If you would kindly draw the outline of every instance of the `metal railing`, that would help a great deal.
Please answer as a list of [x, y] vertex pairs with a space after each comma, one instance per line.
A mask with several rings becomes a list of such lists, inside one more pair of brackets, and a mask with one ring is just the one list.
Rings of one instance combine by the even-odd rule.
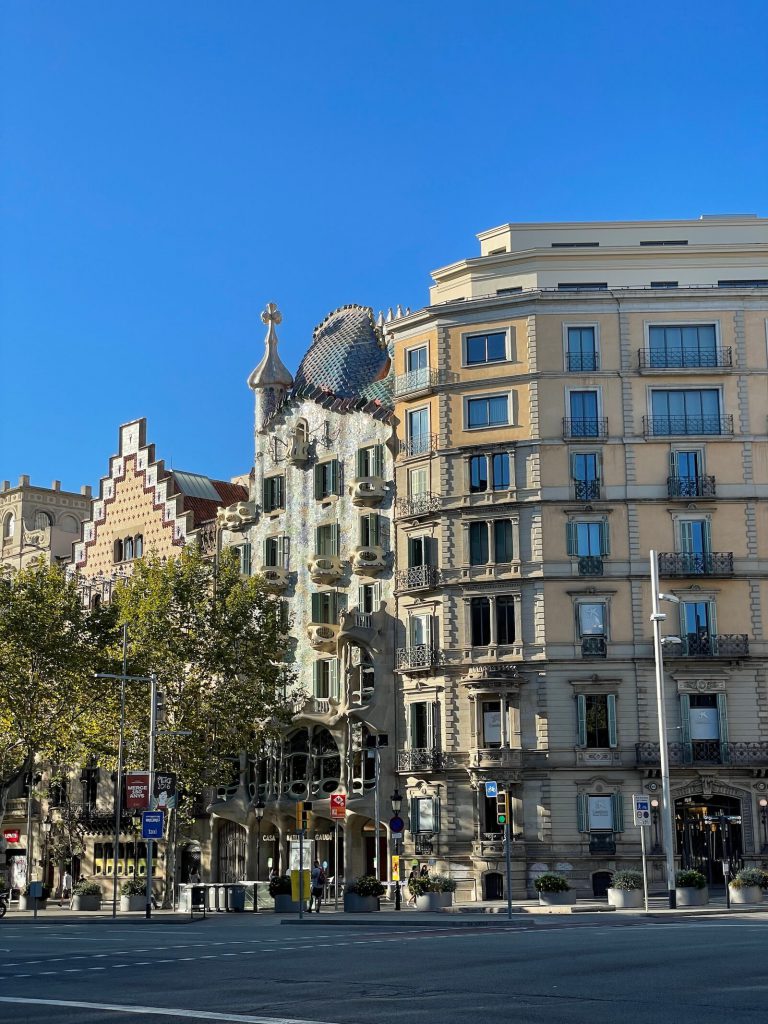
[[607, 642], [605, 636], [588, 636], [581, 639], [581, 646], [582, 656], [587, 657], [607, 657]]
[[683, 637], [678, 644], [673, 642], [665, 644], [666, 657], [677, 658], [743, 657], [749, 655], [749, 643], [747, 634], [703, 634]]
[[425, 367], [394, 377], [394, 387], [393, 392], [395, 397], [401, 397], [413, 393], [455, 382], [458, 378], [458, 374], [444, 369], [437, 369]]
[[396, 509], [397, 515], [402, 517], [419, 516], [431, 514], [439, 512], [441, 507], [441, 496], [431, 492], [426, 492], [409, 498], [399, 498], [396, 502]]
[[587, 353], [569, 351], [567, 354], [567, 367], [570, 372], [584, 372], [595, 371], [599, 369], [599, 356], [597, 352]]
[[396, 654], [396, 668], [402, 670], [430, 669], [437, 662], [437, 651], [429, 644], [420, 644], [409, 647], [397, 649]]
[[687, 415], [643, 416], [643, 427], [645, 436], [693, 435], [724, 435], [733, 433], [733, 418], [732, 414], [720, 415], [688, 416]]
[[412, 436], [405, 440], [400, 441], [399, 451], [400, 455], [405, 457], [427, 454], [437, 450], [439, 446], [439, 437], [435, 434], [418, 434]]
[[575, 499], [580, 500], [587, 501], [599, 499], [600, 495], [600, 480], [575, 480], [574, 485]]
[[[670, 765], [675, 766], [698, 763], [705, 764], [726, 764], [740, 766], [755, 766], [768, 765], [768, 741], [727, 742], [723, 743], [717, 740], [694, 740], [689, 743], [675, 742], [667, 744]], [[639, 766], [660, 765], [660, 747], [658, 742], [644, 742], [636, 744], [636, 761]]]
[[439, 571], [436, 567], [428, 565], [421, 565], [398, 571], [395, 575], [395, 590], [406, 590], [427, 589], [435, 587], [439, 580]]
[[660, 576], [724, 575], [732, 575], [734, 571], [733, 558], [733, 552], [709, 552], [705, 553], [659, 553], [658, 557], [659, 571]]
[[642, 369], [715, 368], [719, 367], [728, 368], [733, 365], [731, 347], [722, 347], [706, 349], [695, 347], [688, 347], [678, 348], [674, 347], [666, 349], [651, 349], [647, 348], [638, 350], [638, 365]]
[[418, 749], [401, 750], [397, 752], [398, 771], [410, 771], [443, 770], [447, 764], [447, 758], [445, 752], [432, 748], [416, 748]]
[[667, 478], [668, 497], [689, 498], [716, 497], [716, 482], [714, 476], [705, 475], [696, 477], [682, 476], [671, 476]]
[[565, 438], [589, 438], [606, 437], [608, 433], [608, 423], [607, 418], [603, 417], [593, 418], [563, 418], [563, 434]]
[[578, 572], [580, 576], [602, 576], [604, 571], [603, 562], [603, 558], [600, 556], [587, 555], [589, 556], [580, 556], [578, 560]]

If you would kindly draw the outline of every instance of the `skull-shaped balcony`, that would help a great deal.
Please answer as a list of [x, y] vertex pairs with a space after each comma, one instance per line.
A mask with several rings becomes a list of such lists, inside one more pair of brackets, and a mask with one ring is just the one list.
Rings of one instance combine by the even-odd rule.
[[311, 578], [313, 582], [322, 583], [332, 583], [342, 577], [344, 571], [343, 564], [340, 558], [336, 556], [323, 556], [315, 554], [308, 562], [308, 567]]
[[340, 627], [338, 624], [328, 623], [321, 623], [311, 622], [307, 627], [307, 634], [312, 648], [319, 651], [332, 652], [336, 650]]
[[350, 486], [350, 493], [353, 504], [358, 507], [375, 507], [381, 504], [387, 494], [387, 483], [382, 477], [376, 476], [355, 477]]
[[261, 575], [270, 589], [274, 591], [280, 591], [285, 589], [289, 584], [289, 574], [287, 570], [274, 566], [262, 565], [259, 570], [260, 575]]
[[386, 568], [386, 556], [383, 548], [379, 546], [366, 546], [362, 545], [353, 549], [352, 556], [352, 571], [357, 574], [371, 576], [376, 575]]

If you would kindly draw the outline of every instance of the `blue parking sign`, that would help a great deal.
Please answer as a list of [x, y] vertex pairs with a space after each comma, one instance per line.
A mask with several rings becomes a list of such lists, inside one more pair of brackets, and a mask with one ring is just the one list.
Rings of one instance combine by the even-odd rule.
[[485, 781], [485, 794], [487, 798], [496, 798], [498, 795], [498, 785], [496, 781]]
[[142, 814], [142, 838], [146, 840], [153, 840], [162, 839], [164, 830], [164, 811], [144, 811]]

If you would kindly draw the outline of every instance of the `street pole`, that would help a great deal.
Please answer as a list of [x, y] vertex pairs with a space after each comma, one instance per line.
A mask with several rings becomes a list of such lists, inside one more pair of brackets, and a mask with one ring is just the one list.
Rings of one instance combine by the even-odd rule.
[[506, 864], [506, 883], [505, 881], [507, 904], [507, 915], [509, 920], [512, 920], [513, 915], [512, 904], [512, 878], [511, 855], [511, 829], [509, 820], [506, 821], [504, 828], [505, 854]]
[[335, 822], [334, 847], [334, 909], [338, 912], [339, 867], [339, 861], [338, 857], [339, 845], [339, 824], [338, 819]]
[[304, 856], [303, 852], [304, 830], [302, 827], [299, 831], [299, 917], [300, 921], [303, 920], [303, 915], [304, 907], [303, 903], [304, 899], [304, 871], [303, 864]]
[[123, 633], [122, 676], [120, 682], [120, 714], [118, 760], [114, 794], [115, 816], [113, 859], [113, 904], [112, 915], [115, 919], [117, 912], [118, 890], [118, 858], [121, 828], [122, 802], [122, 784], [124, 749], [125, 690], [127, 667], [127, 624], [123, 624]]
[[379, 791], [380, 773], [380, 759], [379, 736], [377, 733], [375, 737], [376, 743], [374, 750], [375, 771], [374, 809], [375, 821], [375, 842], [374, 865], [375, 869], [374, 873], [377, 881], [381, 881], [380, 860], [380, 795]]
[[[150, 677], [151, 708], [150, 715], [149, 760], [149, 779], [150, 791], [153, 786], [155, 765], [155, 742], [157, 727], [156, 719], [157, 713], [157, 675], [153, 672]], [[150, 919], [152, 915], [153, 849], [154, 845], [153, 839], [147, 839], [146, 907], [145, 912], [146, 919]]]
[[653, 628], [660, 758], [662, 794], [662, 834], [665, 851], [668, 897], [668, 905], [671, 910], [676, 908], [674, 838], [670, 783], [663, 667], [663, 651], [661, 639], [661, 622], [667, 617], [660, 610], [658, 563], [657, 552], [650, 550], [650, 568], [652, 599], [652, 611], [651, 620]]
[[646, 827], [640, 826], [641, 849], [642, 863], [643, 883], [644, 899], [645, 912], [647, 915], [649, 911], [648, 896], [647, 868], [646, 849], [646, 841], [645, 837], [646, 831]]

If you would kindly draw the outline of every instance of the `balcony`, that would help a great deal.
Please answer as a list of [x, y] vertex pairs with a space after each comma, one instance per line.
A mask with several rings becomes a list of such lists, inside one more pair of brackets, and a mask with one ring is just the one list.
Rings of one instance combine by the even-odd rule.
[[289, 574], [287, 570], [272, 566], [266, 566], [264, 565], [260, 567], [259, 572], [270, 589], [277, 591], [285, 589], [289, 584]]
[[359, 575], [375, 575], [382, 571], [386, 566], [386, 556], [383, 548], [379, 546], [357, 546], [352, 553], [352, 571]]
[[483, 833], [481, 840], [474, 840], [472, 844], [472, 857], [483, 860], [491, 859], [495, 860], [504, 856], [505, 849], [503, 839], [503, 833]]
[[310, 623], [307, 627], [307, 633], [312, 649], [330, 652], [335, 651], [337, 646], [337, 640], [340, 630], [339, 624], [321, 623]]
[[748, 636], [744, 634], [704, 634], [683, 637], [679, 643], [665, 643], [665, 654], [667, 658], [738, 658], [748, 656], [749, 652]]
[[704, 349], [693, 347], [684, 348], [656, 349], [638, 349], [638, 364], [640, 369], [694, 369], [731, 368], [733, 364], [731, 347], [723, 347]]
[[395, 589], [401, 591], [414, 591], [434, 588], [439, 582], [439, 571], [436, 567], [428, 565], [412, 566], [405, 570], [398, 571], [395, 575]]
[[520, 768], [522, 764], [522, 751], [517, 749], [500, 748], [478, 748], [470, 752], [470, 765], [482, 769]]
[[411, 457], [430, 454], [438, 450], [439, 446], [439, 436], [435, 434], [419, 434], [400, 441], [399, 454], [403, 457]]
[[714, 498], [716, 494], [716, 482], [714, 476], [699, 476], [695, 477], [677, 476], [669, 476], [667, 480], [668, 494], [669, 498]]
[[430, 644], [420, 644], [409, 647], [397, 649], [396, 654], [396, 670], [407, 672], [430, 670], [438, 661], [437, 652]]
[[457, 374], [444, 369], [434, 369], [425, 367], [394, 377], [394, 397], [401, 398], [429, 391], [434, 388], [455, 382], [458, 378]]
[[350, 493], [353, 505], [360, 507], [374, 507], [380, 505], [387, 494], [387, 482], [382, 478], [377, 476], [355, 477], [350, 486]]
[[659, 573], [661, 577], [690, 576], [698, 575], [713, 576], [724, 576], [733, 575], [733, 552], [710, 552], [706, 553], [658, 553]]
[[332, 710], [332, 703], [330, 698], [312, 696], [300, 698], [294, 705], [294, 714], [306, 717], [314, 717], [323, 718], [329, 716]]
[[602, 576], [604, 571], [603, 566], [603, 558], [600, 556], [588, 555], [578, 557], [578, 574], [581, 576]]
[[690, 416], [682, 415], [660, 416], [643, 416], [643, 422], [644, 436], [700, 435], [733, 435], [733, 418], [731, 414], [723, 415]]
[[589, 658], [596, 657], [603, 658], [607, 657], [607, 641], [605, 636], [587, 636], [582, 638], [581, 643], [581, 652], [583, 657]]
[[600, 498], [600, 480], [574, 480], [574, 492], [576, 500], [587, 501], [596, 500]]
[[398, 517], [404, 518], [425, 516], [437, 513], [441, 510], [441, 495], [430, 492], [426, 492], [409, 498], [399, 498], [396, 502], [396, 510]]
[[[690, 744], [675, 742], [667, 744], [669, 762], [671, 766], [698, 764], [758, 767], [768, 766], [768, 741], [740, 742], [721, 743], [717, 740], [694, 740]], [[660, 765], [660, 747], [658, 742], [644, 742], [636, 745], [636, 764], [642, 767]]]
[[608, 431], [608, 421], [605, 417], [597, 418], [563, 418], [563, 437], [566, 439], [599, 438], [607, 437]]
[[599, 368], [599, 356], [597, 352], [569, 352], [567, 354], [567, 366], [569, 372], [586, 372], [597, 371]]
[[348, 611], [342, 610], [340, 614], [340, 630], [338, 636], [338, 641], [347, 641], [365, 647], [369, 647], [374, 639], [375, 633], [374, 621], [375, 613], [364, 613], [354, 608]]
[[341, 559], [337, 556], [323, 556], [314, 554], [308, 563], [308, 567], [311, 578], [313, 582], [322, 583], [328, 583], [336, 581], [342, 576], [344, 571]]
[[441, 771], [447, 767], [447, 758], [445, 753], [439, 750], [430, 748], [418, 748], [398, 751], [397, 761], [398, 771]]

